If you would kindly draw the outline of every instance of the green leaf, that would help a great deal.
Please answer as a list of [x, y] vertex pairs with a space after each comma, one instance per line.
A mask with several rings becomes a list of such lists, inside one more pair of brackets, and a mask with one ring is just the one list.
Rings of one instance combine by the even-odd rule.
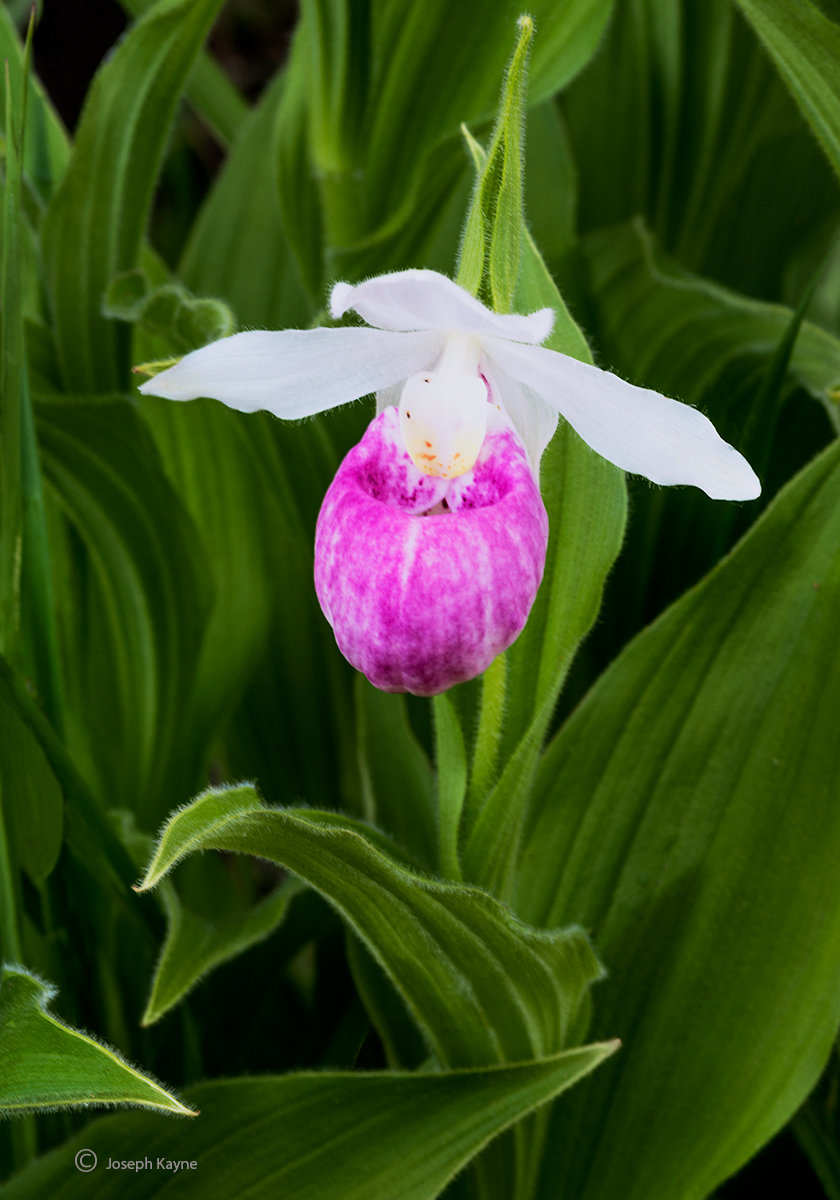
[[836, 1099], [840, 1058], [836, 1044], [824, 1075], [817, 1087], [793, 1119], [791, 1127], [800, 1147], [807, 1156], [824, 1189], [828, 1200], [840, 1200], [840, 1140], [838, 1127]]
[[[622, 472], [592, 452], [562, 419], [542, 461], [540, 476], [541, 489], [549, 518], [549, 544], [544, 579], [524, 632], [507, 654], [506, 702], [507, 714], [501, 738], [502, 773], [492, 789], [483, 790], [494, 775], [484, 760], [481, 740], [477, 745], [473, 781], [465, 815], [464, 869], [468, 878], [505, 896], [518, 851], [520, 827], [527, 805], [541, 747], [559, 694], [576, 650], [598, 615], [604, 583], [621, 547], [626, 517], [626, 489]], [[515, 303], [516, 311], [530, 311], [548, 305], [557, 315], [547, 347], [591, 362], [585, 339], [569, 313], [527, 230]], [[500, 707], [493, 692], [486, 697], [494, 708]], [[492, 737], [487, 748], [494, 759], [497, 752]]]
[[[0, 650], [18, 666], [21, 659], [20, 628], [20, 573], [22, 554], [22, 411], [28, 400], [25, 380], [26, 362], [24, 343], [20, 242], [21, 226], [21, 158], [26, 105], [26, 86], [32, 43], [28, 47], [20, 99], [13, 95], [8, 61], [5, 68], [5, 110], [8, 126], [2, 218], [2, 264], [0, 268], [0, 307], [3, 316], [0, 331]], [[10, 852], [10, 807], [13, 800], [0, 792], [0, 955], [20, 958], [20, 932], [17, 897], [17, 866]]]
[[811, 0], [736, 0], [741, 10], [750, 22], [773, 60], [825, 152], [835, 172], [840, 176], [840, 78], [837, 73], [840, 62], [840, 27], [826, 16]]
[[0, 952], [7, 956], [21, 957], [21, 950], [18, 906], [18, 875], [15, 863], [11, 855], [10, 839], [7, 830], [10, 823], [3, 811], [5, 799], [2, 793], [2, 777], [0, 777]]
[[[23, 154], [24, 177], [30, 181], [40, 198], [46, 200], [65, 169], [70, 153], [69, 138], [44, 89], [37, 79], [31, 78], [29, 82], [29, 96]], [[12, 18], [5, 4], [0, 7], [0, 61], [8, 60], [13, 96], [20, 95], [24, 54], [23, 47]], [[0, 112], [0, 127], [7, 132], [4, 98]], [[31, 5], [25, 5], [27, 18]]]
[[[104, 1200], [125, 1192], [126, 1180], [100, 1168], [110, 1160], [196, 1162], [199, 1175], [184, 1182], [190, 1192], [197, 1183], [208, 1200], [245, 1192], [256, 1200], [284, 1195], [307, 1200], [431, 1200], [498, 1133], [581, 1078], [617, 1048], [614, 1043], [577, 1049], [536, 1063], [438, 1074], [362, 1073], [302, 1073], [282, 1077], [217, 1081], [187, 1089], [188, 1100], [201, 1109], [201, 1121], [177, 1128], [145, 1114], [122, 1114], [97, 1121], [55, 1153], [38, 1161], [3, 1188], [4, 1200], [52, 1198], [60, 1188], [64, 1200]], [[131, 1180], [131, 1197], [155, 1197], [171, 1189], [171, 1167], [138, 1171]], [[82, 1148], [96, 1152], [101, 1167], [87, 1175], [73, 1169], [74, 1156]]]
[[[789, 307], [757, 301], [688, 272], [659, 249], [640, 220], [592, 234], [583, 242], [597, 311], [598, 338], [618, 371], [689, 403], [697, 403], [731, 361], [747, 354], [771, 356], [785, 333], [793, 314]], [[802, 325], [790, 362], [791, 379], [822, 403], [836, 429], [840, 430], [840, 339], [806, 320]]]
[[[455, 134], [460, 124], [486, 119], [493, 107], [511, 40], [511, 13], [506, 4], [487, 4], [478, 19], [474, 7], [462, 0], [451, 3], [382, 3], [369, 13], [337, 0], [320, 11], [312, 2], [303, 8], [311, 24], [316, 70], [311, 82], [312, 148], [317, 170], [325, 174], [325, 211], [334, 231], [329, 240], [341, 245], [377, 227], [400, 208], [420, 173], [423, 158], [443, 136]], [[611, 0], [590, 0], [574, 5], [559, 6], [546, 0], [530, 6], [538, 33], [534, 52], [532, 100], [542, 100], [568, 82], [595, 50], [612, 6]], [[361, 213], [357, 188], [352, 190], [349, 175], [363, 165], [366, 177], [366, 213]], [[339, 206], [342, 199], [350, 206], [342, 213]], [[415, 102], [422, 93], [425, 103]]]
[[141, 888], [153, 887], [180, 858], [197, 850], [211, 848], [258, 854], [286, 867], [328, 899], [345, 918], [396, 985], [440, 1060], [448, 1066], [477, 1065], [550, 1054], [581, 1035], [580, 1022], [589, 985], [600, 976], [600, 968], [585, 934], [577, 928], [541, 933], [517, 923], [497, 901], [476, 889], [432, 881], [409, 870], [375, 845], [374, 834], [336, 814], [263, 807], [252, 785], [208, 791], [168, 821]]
[[[140, 402], [170, 476], [212, 552], [216, 600], [205, 644], [196, 695], [207, 723], [220, 721], [241, 699], [245, 684], [257, 666], [264, 676], [252, 683], [253, 711], [244, 723], [248, 743], [245, 771], [257, 771], [269, 787], [270, 764], [254, 757], [254, 747], [278, 760], [278, 774], [293, 795], [304, 793], [312, 802], [333, 803], [337, 787], [329, 769], [337, 741], [324, 718], [320, 695], [311, 688], [315, 657], [323, 657], [321, 620], [312, 586], [312, 536], [299, 517], [302, 500], [322, 495], [341, 456], [330, 447], [322, 490], [320, 475], [309, 469], [326, 441], [320, 420], [288, 431], [263, 415], [248, 417], [206, 400], [182, 406], [144, 396]], [[252, 112], [196, 220], [180, 266], [184, 280], [193, 291], [223, 297], [241, 324], [266, 327], [308, 326], [315, 311], [300, 282], [297, 266], [285, 237], [278, 199], [276, 143], [287, 82], [278, 76]], [[167, 352], [164, 342], [135, 341], [135, 357], [160, 357]], [[306, 778], [299, 783], [291, 760], [300, 759]], [[291, 485], [289, 463], [305, 468]]]
[[22, 397], [21, 421], [22, 547], [21, 576], [22, 625], [24, 652], [24, 667], [32, 681], [33, 688], [56, 731], [62, 736], [65, 728], [65, 693], [59, 646], [53, 571], [49, 545], [48, 524], [39, 451], [37, 443], [34, 414], [29, 389], [25, 386]]
[[[264, 940], [285, 922], [291, 902], [306, 889], [296, 878], [288, 878], [262, 899], [258, 899], [241, 875], [235, 882], [217, 854], [191, 859], [190, 868], [178, 878], [178, 887], [172, 879], [164, 880], [156, 897], [166, 919], [166, 937], [158, 958], [141, 1024], [146, 1027], [155, 1023], [180, 1002], [207, 975], [221, 965]], [[142, 871], [153, 849], [153, 839], [138, 829], [133, 812], [122, 810], [109, 810], [108, 817], [138, 871]], [[300, 950], [293, 933], [291, 939], [294, 948]]]
[[206, 919], [183, 905], [174, 886], [167, 880], [161, 888], [161, 897], [167, 918], [167, 935], [155, 973], [142, 1021], [143, 1026], [151, 1025], [182, 1000], [202, 978], [221, 964], [228, 961], [269, 936], [285, 918], [291, 900], [303, 889], [297, 879], [292, 878], [277, 888], [252, 908], [213, 920]]
[[[44, 132], [45, 109], [37, 88], [29, 104], [33, 22], [31, 18], [24, 55], [14, 54], [15, 46], [7, 46], [5, 117], [7, 139], [3, 221], [3, 260], [0, 308], [3, 312], [0, 417], [0, 645], [18, 668], [28, 673], [57, 732], [64, 729], [64, 700], [55, 611], [55, 603], [39, 457], [29, 387], [25, 328], [27, 308], [39, 315], [42, 301], [38, 252], [22, 211], [22, 172], [27, 159], [26, 132], [36, 148], [35, 164], [43, 150], [44, 172], [40, 179], [46, 193], [53, 181], [46, 148], [38, 139]], [[4, 8], [0, 25], [0, 43], [9, 38], [8, 17]], [[27, 276], [37, 295], [27, 305]], [[34, 876], [39, 876], [42, 863], [34, 866]], [[17, 87], [11, 88], [12, 77], [17, 76]], [[50, 830], [56, 822], [46, 821]]]
[[542, 1184], [547, 1195], [561, 1185], [569, 1197], [683, 1200], [705, 1197], [783, 1125], [808, 1094], [823, 1067], [840, 1019], [836, 964], [840, 948], [840, 912], [824, 902], [836, 875], [840, 819], [835, 801], [840, 775], [835, 716], [840, 695], [835, 614], [840, 598], [840, 444], [834, 443], [784, 489], [728, 559], [629, 645], [582, 703], [549, 748], [541, 768], [523, 854], [516, 912], [539, 925], [575, 920], [591, 928], [611, 972], [599, 991], [594, 1026], [627, 1037], [620, 1072], [609, 1072], [574, 1103], [557, 1105]]
[[153, 397], [142, 397], [141, 410], [153, 436], [165, 469], [206, 546], [214, 548], [204, 567], [213, 591], [213, 603], [203, 641], [200, 664], [193, 692], [193, 719], [198, 729], [215, 730], [240, 699], [246, 683], [266, 650], [274, 581], [278, 578], [272, 554], [284, 559], [283, 587], [291, 592], [297, 528], [289, 510], [276, 510], [253, 444], [262, 419], [243, 416], [214, 401], [203, 400], [181, 405]]
[[68, 845], [87, 871], [95, 877], [113, 899], [125, 904], [132, 881], [136, 878], [136, 870], [110, 825], [91, 790], [59, 737], [20, 679], [14, 673], [6, 660], [0, 657], [0, 701], [21, 720], [35, 738], [68, 801], [65, 822]]
[[462, 858], [465, 878], [491, 891], [509, 903], [519, 851], [523, 820], [529, 805], [533, 783], [555, 699], [552, 694], [545, 699], [506, 764], [495, 786], [482, 799], [475, 795], [471, 806], [465, 812], [464, 844]]
[[498, 656], [481, 677], [481, 693], [471, 771], [462, 816], [464, 828], [469, 828], [480, 810], [485, 797], [490, 790], [495, 779], [505, 720], [505, 704], [507, 684], [507, 654]]
[[[361, 795], [356, 723], [353, 717], [353, 671], [338, 651], [332, 631], [322, 616], [312, 582], [314, 530], [321, 502], [347, 448], [359, 441], [372, 414], [365, 405], [350, 405], [300, 425], [278, 421], [267, 413], [244, 417], [240, 426], [249, 438], [251, 477], [259, 470], [268, 500], [256, 531], [262, 534], [268, 558], [265, 580], [271, 587], [272, 617], [268, 640], [263, 644], [254, 675], [236, 715], [227, 742], [231, 777], [257, 775], [264, 793], [274, 802], [295, 803], [303, 796], [316, 807], [340, 806], [359, 816], [364, 810]], [[398, 795], [387, 799], [395, 809]], [[317, 678], [324, 686], [312, 687]]]
[[60, 1021], [48, 1011], [49, 1002], [56, 996], [55, 989], [21, 968], [7, 965], [0, 969], [0, 1056], [3, 1062], [3, 1073], [0, 1079], [0, 1112], [9, 1115], [45, 1109], [117, 1104], [128, 1104], [162, 1110], [173, 1114], [192, 1116], [196, 1113], [147, 1076], [125, 1063], [116, 1052]]
[[[287, 230], [309, 288], [317, 297], [330, 277], [356, 278], [407, 265], [431, 265], [447, 271], [456, 248], [466, 189], [457, 131], [463, 121], [482, 131], [493, 110], [512, 37], [515, 12], [495, 1], [483, 7], [479, 18], [467, 0], [402, 3], [386, 0], [361, 8], [344, 0], [311, 1], [303, 6], [288, 68], [290, 92], [282, 121], [280, 182]], [[560, 6], [547, 0], [529, 6], [537, 28], [531, 101], [536, 104], [570, 81], [595, 50], [612, 7], [612, 0], [588, 0]]]
[[0, 307], [3, 317], [0, 333], [0, 651], [16, 661], [20, 658], [20, 583], [22, 520], [22, 409], [27, 400], [25, 377], [26, 366], [21, 288], [20, 236], [21, 232], [21, 151], [26, 108], [11, 91], [10, 72], [7, 64], [4, 81], [7, 113], [10, 127], [6, 141], [6, 170], [2, 217], [2, 265], [0, 279]]
[[127, 331], [101, 316], [101, 302], [112, 277], [137, 266], [155, 184], [177, 102], [196, 57], [222, 0], [161, 0], [129, 33], [98, 73], [91, 87], [76, 136], [72, 158], [44, 219], [44, 259], [54, 315], [56, 344], [66, 390], [104, 392], [126, 385], [128, 366]]
[[[712, 501], [695, 489], [653, 489], [641, 480], [633, 486], [633, 513], [626, 548], [618, 562], [602, 624], [595, 634], [594, 661], [608, 662], [623, 643], [711, 567], [778, 488], [832, 436], [827, 418], [840, 430], [840, 407], [833, 397], [840, 374], [840, 340], [806, 320], [801, 327], [781, 391], [784, 408], [756, 423], [750, 421], [768, 364], [794, 316], [789, 308], [756, 301], [691, 274], [661, 251], [640, 221], [590, 234], [582, 243], [591, 281], [591, 324], [605, 361], [623, 377], [695, 405], [706, 411], [720, 432], [761, 469], [767, 425], [778, 421], [778, 432], [764, 477], [765, 494], [759, 503], [741, 508]], [[800, 387], [820, 401], [823, 411], [812, 411], [806, 396], [792, 392]]]
[[36, 884], [42, 883], [54, 868], [61, 848], [63, 836], [63, 798], [60, 787], [35, 738], [12, 709], [0, 700], [0, 785], [2, 789], [3, 816], [16, 860]]
[[225, 148], [234, 144], [248, 116], [249, 110], [247, 103], [216, 61], [206, 52], [202, 51], [199, 55], [187, 82], [186, 93], [188, 99], [195, 108], [221, 145]]
[[356, 936], [348, 930], [345, 941], [346, 954], [356, 989], [371, 1022], [380, 1037], [389, 1067], [393, 1069], [416, 1069], [425, 1063], [431, 1064], [434, 1060], [430, 1059], [426, 1045], [402, 998], [382, 968]]
[[64, 517], [55, 514], [53, 546], [57, 564], [60, 617], [68, 698], [67, 744], [97, 794], [116, 806], [132, 808], [151, 824], [163, 807], [177, 802], [195, 788], [213, 730], [194, 726], [190, 720], [196, 672], [210, 600], [209, 570], [199, 534], [162, 471], [153, 443], [130, 403], [114, 398], [63, 400], [38, 405], [38, 422], [46, 482]]
[[[245, 121], [230, 154], [195, 220], [178, 270], [182, 279], [195, 293], [222, 297], [232, 308], [241, 327], [308, 327], [316, 310], [302, 284], [296, 259], [287, 239], [280, 207], [277, 145], [283, 126], [284, 100], [288, 84], [287, 75], [277, 75]], [[292, 183], [300, 189], [298, 177]]]
[[816, 142], [757, 38], [730, 0], [694, 0], [684, 4], [619, 4], [601, 51], [561, 100], [579, 173], [581, 226], [583, 233], [642, 214], [663, 245], [688, 268], [751, 295], [776, 300], [781, 294], [792, 249], [801, 247], [836, 209], [836, 181]]
[[[314, 527], [320, 502], [341, 459], [328, 433], [336, 429], [346, 445], [360, 439], [366, 416], [361, 405], [298, 426], [280, 422], [268, 414], [239, 414], [212, 400], [179, 404], [144, 396], [140, 405], [151, 427], [169, 475], [213, 552], [211, 565], [216, 601], [204, 642], [200, 671], [195, 690], [198, 723], [215, 726], [240, 702], [234, 731], [226, 740], [233, 775], [242, 760], [242, 773], [257, 774], [271, 798], [290, 802], [304, 794], [309, 802], [330, 807], [340, 798], [358, 812], [357, 752], [351, 705], [351, 671], [339, 653], [318, 606], [312, 582]], [[313, 678], [327, 679], [328, 687], [313, 689]]]
[[359, 750], [365, 816], [372, 823], [384, 829], [431, 871], [435, 868], [438, 858], [438, 832], [435, 805], [436, 791], [434, 773], [426, 753], [411, 729], [405, 696], [385, 693], [373, 687], [360, 673], [354, 678]]
[[325, 267], [324, 227], [321, 196], [310, 152], [310, 123], [308, 111], [312, 58], [315, 52], [309, 18], [312, 8], [304, 6], [299, 17], [285, 74], [282, 98], [275, 127], [278, 176], [278, 195], [284, 228], [303, 283], [318, 307], [322, 301]]
[[[626, 517], [626, 495], [622, 472], [591, 452], [562, 419], [543, 460], [540, 483], [550, 522], [550, 539], [544, 581], [525, 630], [507, 656], [512, 703], [505, 728], [505, 753], [510, 755], [542, 705], [548, 720], [552, 703], [545, 704], [549, 695], [557, 696], [576, 647], [597, 616], [604, 580], [620, 548]], [[514, 304], [518, 312], [550, 307], [555, 313], [555, 323], [546, 346], [589, 363], [593, 358], [582, 332], [573, 319], [532, 238], [525, 229]], [[464, 131], [478, 171], [487, 172], [487, 153]], [[469, 807], [474, 817], [484, 790], [472, 783]], [[482, 781], [493, 776], [481, 759], [478, 745], [474, 770]], [[480, 210], [475, 200], [467, 221], [465, 241], [470, 237], [470, 221]], [[554, 582], [555, 563], [560, 563], [561, 577]], [[494, 738], [490, 736], [490, 752], [495, 756]], [[535, 739], [537, 750], [544, 730]], [[493, 706], [500, 708], [494, 692]]]
[[524, 182], [527, 223], [535, 242], [541, 253], [554, 268], [572, 248], [577, 238], [577, 212], [578, 174], [565, 121], [555, 101], [547, 101], [529, 108], [527, 119], [527, 169]]
[[[231, 145], [235, 140], [241, 127], [248, 115], [248, 105], [218, 63], [205, 51], [200, 51], [188, 80], [186, 88], [187, 97], [223, 147]], [[154, 4], [154, 0], [119, 0], [122, 6], [128, 14], [135, 18], [143, 16]]]

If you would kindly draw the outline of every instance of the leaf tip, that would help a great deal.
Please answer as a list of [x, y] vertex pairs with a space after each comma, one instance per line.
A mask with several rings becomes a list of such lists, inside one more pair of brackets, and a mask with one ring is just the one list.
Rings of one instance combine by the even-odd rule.
[[168, 359], [153, 361], [135, 365], [131, 369], [133, 373], [153, 377], [175, 365], [181, 361], [180, 356]]

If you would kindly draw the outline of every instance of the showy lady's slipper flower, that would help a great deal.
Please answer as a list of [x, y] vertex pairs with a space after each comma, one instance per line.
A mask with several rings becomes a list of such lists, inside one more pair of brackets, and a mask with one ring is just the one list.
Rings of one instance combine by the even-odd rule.
[[745, 460], [697, 410], [540, 345], [550, 333], [554, 315], [549, 308], [529, 315], [495, 314], [445, 276], [425, 269], [375, 277], [357, 286], [336, 283], [330, 300], [333, 318], [354, 309], [369, 326], [241, 333], [207, 345], [143, 385], [142, 391], [181, 400], [208, 395], [244, 412], [266, 409], [285, 419], [304, 418], [376, 391], [379, 411], [360, 443], [348, 453], [325, 497], [316, 531], [315, 582], [319, 600], [344, 655], [380, 689], [432, 695], [482, 672], [521, 632], [542, 579], [549, 526], [537, 484], [540, 459], [562, 415], [591, 447], [615, 465], [664, 485], [695, 484], [713, 498], [747, 500], [759, 495], [759, 481]]

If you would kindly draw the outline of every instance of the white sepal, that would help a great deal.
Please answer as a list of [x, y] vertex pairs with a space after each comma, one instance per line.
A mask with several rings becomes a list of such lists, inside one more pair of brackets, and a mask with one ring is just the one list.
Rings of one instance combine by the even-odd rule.
[[435, 363], [443, 348], [445, 337], [435, 332], [397, 333], [367, 328], [317, 329], [311, 330], [259, 331], [243, 332], [215, 342], [187, 355], [179, 364], [143, 383], [141, 392], [177, 400], [211, 397], [243, 412], [267, 410], [284, 419], [297, 419], [318, 413], [398, 383]]
[[447, 277], [435, 271], [413, 269], [373, 278], [355, 286], [344, 283], [334, 284], [330, 304], [332, 316], [337, 319], [352, 308], [370, 325], [380, 329], [400, 331], [433, 330], [464, 333], [482, 337], [493, 335], [518, 342], [538, 344], [549, 335], [554, 321], [554, 312], [547, 308], [529, 315], [494, 313]]

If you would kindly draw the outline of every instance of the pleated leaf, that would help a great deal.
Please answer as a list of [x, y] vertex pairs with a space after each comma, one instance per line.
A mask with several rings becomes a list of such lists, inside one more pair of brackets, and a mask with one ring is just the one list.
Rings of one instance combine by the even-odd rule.
[[437, 863], [438, 837], [435, 802], [435, 775], [426, 753], [411, 728], [405, 696], [385, 693], [373, 687], [361, 674], [356, 674], [354, 689], [364, 804], [367, 817], [391, 835], [413, 855], [419, 864], [433, 870]]
[[[374, 1073], [301, 1073], [289, 1076], [217, 1081], [187, 1089], [187, 1099], [201, 1110], [199, 1122], [175, 1126], [145, 1114], [125, 1114], [98, 1121], [52, 1155], [37, 1161], [2, 1189], [3, 1200], [76, 1200], [139, 1200], [169, 1193], [172, 1188], [197, 1190], [209, 1200], [243, 1194], [258, 1200], [282, 1195], [309, 1200], [434, 1200], [453, 1177], [494, 1135], [577, 1081], [617, 1048], [614, 1043], [576, 1049], [535, 1063], [438, 1074]], [[74, 1157], [80, 1148], [96, 1153], [99, 1167], [87, 1174], [74, 1169]], [[109, 1161], [143, 1163], [138, 1169], [105, 1170]], [[173, 1182], [173, 1163], [180, 1163], [184, 1183]]]
[[[748, 355], [771, 355], [782, 338], [793, 315], [789, 307], [757, 301], [692, 274], [663, 254], [639, 220], [592, 234], [583, 242], [598, 316], [599, 333], [617, 370], [689, 403], [697, 403], [734, 359]], [[816, 325], [804, 321], [790, 361], [790, 382], [801, 386], [822, 403], [836, 429], [840, 429], [840, 339]]]
[[2, 797], [3, 817], [16, 860], [36, 884], [42, 882], [54, 868], [62, 845], [64, 805], [61, 789], [37, 741], [11, 707], [0, 701], [0, 793]]
[[585, 933], [576, 928], [541, 932], [518, 923], [500, 903], [478, 889], [437, 882], [414, 873], [390, 855], [381, 835], [370, 835], [337, 814], [263, 807], [252, 785], [210, 790], [169, 819], [141, 888], [152, 888], [179, 859], [198, 850], [211, 848], [255, 854], [281, 864], [326, 897], [346, 919], [398, 988], [439, 1059], [448, 1066], [480, 1065], [553, 1053], [581, 1036], [589, 984], [600, 976], [600, 968]]
[[782, 385], [781, 401], [761, 390], [772, 357], [787, 331], [794, 314], [785, 306], [757, 301], [692, 274], [666, 255], [639, 221], [589, 234], [582, 242], [590, 277], [593, 331], [605, 362], [625, 378], [690, 403], [707, 413], [721, 434], [746, 456], [763, 479], [762, 499], [744, 507], [712, 501], [695, 489], [657, 489], [642, 480], [633, 481], [632, 515], [625, 550], [617, 564], [602, 619], [591, 642], [594, 664], [609, 662], [624, 642], [707, 572], [750, 524], [779, 487], [811, 459], [840, 427], [836, 387], [840, 376], [840, 339], [808, 321], [802, 323]]
[[541, 767], [521, 869], [516, 912], [540, 925], [576, 920], [592, 930], [611, 975], [598, 992], [594, 1027], [627, 1038], [621, 1064], [570, 1104], [559, 1103], [548, 1138], [543, 1193], [599, 1200], [620, 1194], [628, 1200], [702, 1200], [787, 1121], [817, 1081], [840, 1020], [840, 911], [833, 902], [840, 841], [840, 753], [835, 729], [840, 692], [837, 621], [840, 598], [840, 446], [836, 442], [783, 490], [731, 556], [626, 648], [554, 740]]
[[223, 297], [233, 309], [240, 327], [307, 327], [316, 311], [302, 284], [296, 262], [285, 231], [280, 208], [277, 142], [281, 127], [279, 118], [287, 81], [285, 73], [274, 79], [255, 108], [248, 113], [230, 154], [194, 222], [178, 269], [183, 281], [197, 294]]
[[[197, 58], [187, 83], [186, 95], [221, 145], [227, 148], [235, 139], [241, 126], [248, 114], [248, 107], [246, 102], [215, 59], [203, 50]], [[121, 5], [128, 14], [135, 18], [143, 16], [153, 5], [156, 0], [120, 0]]]
[[125, 1063], [115, 1051], [61, 1022], [48, 1011], [49, 1002], [55, 997], [55, 989], [22, 968], [5, 965], [0, 972], [0, 1060], [4, 1064], [0, 1080], [0, 1114], [13, 1115], [44, 1109], [119, 1104], [128, 1104], [159, 1109], [178, 1115], [195, 1115], [193, 1111], [150, 1078]]
[[100, 307], [112, 277], [137, 266], [154, 188], [176, 106], [201, 45], [220, 6], [222, 0], [162, 0], [136, 24], [94, 78], [76, 135], [72, 158], [48, 210], [44, 225], [44, 258], [55, 323], [55, 338], [64, 386], [69, 391], [109, 391], [126, 385], [128, 366], [128, 334], [125, 326], [102, 317]]
[[756, 31], [822, 146], [836, 173], [840, 174], [840, 26], [809, 0], [737, 0], [738, 5]]
[[287, 881], [250, 909], [240, 912], [234, 912], [212, 920], [195, 913], [183, 904], [174, 886], [168, 880], [161, 886], [161, 897], [168, 922], [167, 935], [157, 966], [142, 1021], [144, 1027], [153, 1024], [180, 1001], [203, 978], [218, 966], [234, 958], [270, 935], [284, 920], [291, 900], [302, 889], [296, 878]]
[[[684, 0], [679, 4], [624, 4], [617, 7], [602, 48], [561, 100], [579, 173], [581, 232], [586, 233], [642, 214], [659, 239], [688, 268], [752, 296], [776, 299], [789, 284], [788, 265], [836, 209], [836, 178], [766, 52], [731, 0]], [[821, 235], [830, 238], [830, 225]]]
[[[24, 176], [41, 199], [46, 200], [63, 172], [69, 159], [70, 145], [66, 131], [39, 81], [33, 77], [29, 80], [26, 133], [24, 141], [23, 162]], [[8, 61], [13, 96], [20, 95], [22, 77], [23, 47], [7, 5], [0, 6], [0, 61]], [[5, 96], [2, 96], [0, 126], [6, 131]]]
[[[466, 1], [405, 4], [388, 0], [361, 7], [340, 0], [304, 4], [289, 71], [296, 83], [283, 124], [281, 184], [290, 240], [306, 245], [303, 269], [315, 293], [334, 274], [355, 277], [409, 264], [433, 262], [446, 270], [457, 247], [465, 180], [457, 133], [461, 122], [484, 124], [494, 108], [518, 13], [498, 1], [483, 6], [480, 14]], [[537, 25], [531, 102], [541, 101], [567, 83], [594, 53], [612, 7], [612, 0], [588, 0], [563, 6], [544, 0], [528, 7]], [[318, 250], [322, 237], [326, 244], [326, 262]], [[448, 262], [437, 257], [444, 244]]]
[[51, 401], [38, 406], [38, 426], [46, 481], [65, 522], [56, 515], [54, 547], [68, 695], [68, 742], [85, 774], [109, 806], [133, 808], [153, 825], [161, 808], [190, 793], [206, 750], [207, 730], [196, 729], [190, 718], [195, 677], [211, 596], [206, 557], [200, 536], [162, 470], [154, 445], [135, 410], [124, 399], [107, 398]]

